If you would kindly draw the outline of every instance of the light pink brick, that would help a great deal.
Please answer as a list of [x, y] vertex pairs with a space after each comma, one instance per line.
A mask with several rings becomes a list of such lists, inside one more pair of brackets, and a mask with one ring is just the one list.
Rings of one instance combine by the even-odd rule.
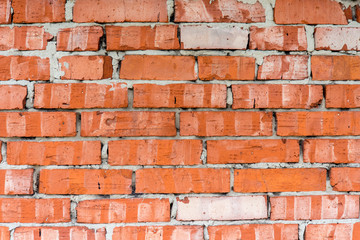
[[358, 51], [360, 50], [360, 28], [352, 27], [347, 27], [341, 28], [343, 27], [335, 28], [326, 27], [322, 28], [315, 28], [315, 50], [325, 50], [340, 51], [342, 50], [347, 51], [351, 50]]

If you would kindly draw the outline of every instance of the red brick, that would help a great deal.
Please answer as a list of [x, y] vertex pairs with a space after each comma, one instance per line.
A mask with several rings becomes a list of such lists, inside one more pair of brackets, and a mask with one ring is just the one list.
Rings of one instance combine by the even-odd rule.
[[345, 14], [340, 3], [336, 1], [332, 0], [277, 0], [275, 5], [274, 12], [274, 19], [275, 23], [280, 24], [342, 24], [348, 24]]
[[305, 55], [272, 55], [263, 57], [263, 64], [259, 66], [258, 74], [256, 79], [263, 80], [276, 80], [280, 79], [291, 80], [302, 80], [308, 78], [308, 61], [309, 57]]
[[228, 226], [224, 225], [210, 226], [208, 227], [209, 237], [210, 240], [235, 239], [245, 239], [249, 240], [266, 239], [273, 240], [298, 239], [298, 224], [283, 224], [279, 223], [277, 224], [252, 224], [236, 225]]
[[20, 170], [10, 169], [4, 169], [0, 170], [0, 194], [5, 195], [22, 195], [33, 194], [33, 174], [34, 170], [32, 169], [24, 169]]
[[80, 165], [101, 164], [101, 141], [62, 141], [36, 142], [16, 141], [14, 142], [7, 142], [7, 163], [14, 165]]
[[261, 4], [258, 1], [253, 4], [244, 3], [236, 0], [222, 0], [211, 2], [204, 0], [195, 1], [189, 0], [175, 0], [175, 22], [240, 22], [244, 23], [261, 22], [265, 22], [265, 10]]
[[59, 62], [61, 66], [61, 71], [65, 72], [61, 77], [61, 79], [90, 80], [94, 80], [111, 78], [113, 70], [112, 62], [112, 58], [108, 56], [65, 56], [61, 58], [60, 57]]
[[207, 164], [235, 164], [250, 163], [273, 162], [299, 162], [299, 141], [290, 139], [285, 140], [260, 139], [262, 140], [211, 140], [207, 141]]
[[180, 112], [180, 136], [189, 136], [193, 135], [198, 136], [268, 136], [272, 135], [272, 113], [268, 112], [232, 112], [229, 111], [225, 112]]
[[98, 26], [79, 26], [81, 27], [68, 28], [60, 29], [57, 35], [57, 51], [98, 51], [99, 49], [100, 39], [103, 35], [103, 31], [102, 27]]
[[5, 240], [10, 240], [10, 232], [8, 227], [2, 227], [1, 225], [0, 230], [0, 239]]
[[182, 25], [180, 29], [181, 41], [181, 48], [184, 49], [236, 49], [243, 50], [247, 49], [248, 41], [248, 36], [249, 32], [248, 30], [236, 25], [227, 26], [205, 25]]
[[114, 228], [113, 233], [112, 240], [126, 239], [137, 240], [154, 239], [169, 240], [175, 239], [188, 240], [204, 240], [203, 231], [203, 226], [187, 226], [134, 226], [118, 227]]
[[193, 168], [167, 168], [165, 169], [153, 168], [147, 169], [140, 169], [136, 171], [136, 193], [225, 193], [230, 191], [230, 170], [228, 169]]
[[255, 192], [294, 192], [317, 191], [326, 191], [326, 169], [316, 168], [301, 169], [297, 168], [291, 169], [237, 169], [234, 173], [234, 192], [244, 192], [248, 193]]
[[12, 7], [14, 11], [13, 20], [14, 23], [36, 23], [57, 22], [61, 22], [65, 21], [65, 4], [66, 0], [12, 0]]
[[0, 56], [0, 80], [8, 80], [12, 79], [17, 80], [50, 80], [50, 63], [48, 58], [43, 59], [39, 57], [35, 56]]
[[105, 136], [109, 137], [130, 136], [176, 136], [175, 117], [175, 112], [133, 112], [83, 112], [81, 115], [81, 136]]
[[18, 50], [45, 50], [47, 46], [47, 42], [54, 37], [45, 31], [43, 27], [25, 26], [23, 27], [12, 27], [14, 28], [6, 27], [0, 27], [0, 50], [4, 51], [5, 50], [15, 49]]
[[39, 193], [50, 194], [107, 194], [129, 194], [132, 192], [131, 188], [132, 178], [132, 170], [123, 169], [119, 170], [86, 169], [85, 169], [42, 169], [40, 172]]
[[257, 108], [303, 108], [307, 109], [317, 107], [321, 104], [323, 96], [323, 90], [321, 85], [299, 85], [263, 84], [248, 84], [246, 85], [232, 85], [233, 101], [232, 109], [237, 109], [244, 108], [248, 109]]
[[177, 199], [177, 214], [176, 219], [179, 221], [213, 221], [219, 220], [221, 221], [228, 220], [265, 219], [267, 218], [267, 200], [266, 196], [239, 196], [237, 197], [185, 197], [183, 200]]
[[358, 51], [360, 50], [360, 28], [352, 27], [354, 28], [338, 28], [325, 27], [321, 28], [316, 28], [314, 36], [315, 38], [315, 50], [320, 50], [343, 51], [341, 50], [347, 51], [351, 50]]
[[227, 56], [198, 56], [199, 74], [199, 78], [202, 80], [255, 80], [255, 59], [251, 57]]
[[55, 137], [76, 136], [76, 113], [70, 112], [0, 112], [0, 136], [3, 137]]
[[360, 5], [356, 5], [355, 7], [356, 19], [357, 22], [360, 22]]
[[283, 112], [281, 113], [276, 113], [277, 121], [278, 122], [277, 135], [282, 136], [330, 136], [353, 135], [360, 135], [360, 124], [358, 120], [360, 116], [360, 112]]
[[116, 0], [76, 0], [73, 11], [73, 21], [76, 22], [168, 22], [167, 5], [166, 1], [162, 0], [137, 0], [139, 1], [127, 0], [120, 1]]
[[330, 179], [331, 187], [332, 185], [334, 191], [360, 191], [360, 168], [353, 168], [346, 167], [342, 168], [331, 168], [330, 173]]
[[145, 55], [126, 55], [124, 59], [121, 63], [120, 76], [121, 79], [139, 80], [197, 80], [197, 75], [195, 71], [195, 58], [192, 56], [167, 56]]
[[343, 55], [339, 56], [312, 56], [311, 59], [312, 79], [315, 80], [360, 80], [360, 56], [348, 56]]
[[0, 24], [6, 24], [11, 23], [11, 0], [4, 0], [0, 1]]
[[178, 27], [177, 25], [157, 25], [153, 27], [151, 26], [106, 26], [106, 49], [109, 51], [116, 50], [120, 51], [135, 50], [146, 50], [151, 49], [160, 50], [179, 49], [180, 47], [179, 40], [177, 35]]
[[167, 140], [149, 139], [147, 140], [130, 140], [110, 141], [108, 144], [108, 163], [111, 165], [196, 165], [201, 164], [202, 143], [201, 140]]
[[360, 163], [360, 139], [306, 139], [304, 142], [304, 162], [316, 163]]
[[27, 88], [26, 86], [14, 85], [1, 85], [0, 88], [0, 109], [22, 109], [25, 107], [25, 103], [27, 95]]
[[226, 108], [227, 86], [218, 84], [175, 84], [167, 85], [145, 84], [134, 84], [133, 87], [134, 94], [133, 107], [148, 108]]
[[90, 200], [80, 201], [77, 206], [77, 223], [116, 223], [145, 222], [170, 222], [170, 204], [168, 199], [160, 199], [138, 198], [133, 198], [131, 199], [112, 199]]
[[25, 223], [55, 223], [70, 222], [70, 199], [61, 198], [51, 199], [40, 199], [18, 198], [0, 198], [0, 206], [2, 210], [0, 213], [0, 222], [7, 223], [12, 223], [16, 222]]
[[360, 85], [327, 85], [326, 88], [326, 107], [329, 108], [356, 108], [360, 107]]
[[254, 27], [250, 27], [250, 38], [249, 49], [266, 50], [294, 51], [306, 51], [307, 47], [307, 41], [305, 29], [303, 26], [275, 26], [273, 27], [262, 28]]
[[306, 240], [313, 239], [330, 239], [339, 240], [343, 239], [350, 240], [356, 240], [360, 238], [360, 223], [358, 222], [353, 224], [349, 223], [339, 223], [333, 224], [335, 223], [325, 224], [310, 224], [306, 226], [305, 237]]
[[32, 239], [35, 240], [54, 240], [73, 239], [100, 240], [106, 240], [106, 232], [105, 228], [95, 229], [97, 230], [86, 228], [88, 227], [76, 226], [72, 227], [17, 227], [14, 232], [14, 240]]
[[271, 207], [271, 220], [305, 220], [328, 219], [338, 219], [359, 218], [359, 196], [351, 195], [324, 195], [322, 196], [297, 196], [275, 197], [270, 197]]
[[123, 83], [112, 83], [112, 85], [91, 83], [68, 83], [64, 84], [35, 84], [35, 93], [34, 108], [61, 108], [65, 109], [88, 108], [118, 108], [127, 107], [128, 105], [127, 85]]

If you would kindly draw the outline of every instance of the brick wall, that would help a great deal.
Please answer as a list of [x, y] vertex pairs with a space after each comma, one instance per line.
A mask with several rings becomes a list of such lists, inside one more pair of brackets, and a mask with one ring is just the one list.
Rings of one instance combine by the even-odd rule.
[[229, 240], [356, 240], [360, 239], [359, 200], [360, 186], [360, 89], [360, 1], [309, 0], [57, 0], [0, 0], [0, 215], [0, 240]]

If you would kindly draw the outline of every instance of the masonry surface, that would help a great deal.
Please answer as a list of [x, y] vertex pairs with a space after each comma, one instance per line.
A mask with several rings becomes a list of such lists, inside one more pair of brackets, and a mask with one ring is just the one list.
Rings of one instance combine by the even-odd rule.
[[360, 1], [313, 0], [33, 0], [0, 0], [0, 240], [256, 240], [360, 240], [359, 202], [360, 182]]

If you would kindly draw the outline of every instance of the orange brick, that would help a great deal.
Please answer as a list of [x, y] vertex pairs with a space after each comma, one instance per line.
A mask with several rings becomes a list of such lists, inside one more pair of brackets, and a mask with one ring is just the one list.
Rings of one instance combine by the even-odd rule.
[[108, 56], [65, 56], [61, 58], [60, 57], [59, 62], [61, 66], [61, 70], [65, 74], [60, 78], [67, 80], [67, 79], [84, 80], [95, 80], [111, 78], [113, 70], [112, 62], [112, 58]]
[[50, 63], [48, 58], [43, 59], [39, 57], [33, 56], [0, 56], [0, 80], [8, 80], [12, 79], [17, 80], [50, 80]]
[[151, 168], [147, 169], [140, 169], [136, 171], [136, 192], [139, 193], [225, 193], [230, 191], [230, 170], [228, 169], [193, 168], [174, 168], [168, 169]]
[[265, 22], [265, 10], [261, 4], [258, 1], [253, 4], [239, 2], [236, 0], [221, 0], [214, 2], [210, 2], [206, 0], [195, 1], [187, 0], [175, 0], [175, 22], [240, 22], [244, 23], [259, 22]]
[[36, 23], [57, 22], [61, 22], [65, 21], [65, 4], [66, 0], [12, 0], [12, 7], [14, 11], [13, 20], [14, 23]]
[[327, 85], [326, 88], [326, 107], [329, 108], [356, 108], [360, 107], [360, 86], [356, 85]]
[[163, 240], [181, 239], [182, 240], [203, 240], [203, 226], [127, 226], [125, 227], [118, 227], [114, 228], [113, 233], [112, 239], [115, 240], [123, 239], [140, 240], [150, 239], [157, 238]]
[[0, 3], [0, 23], [3, 24], [11, 23], [11, 0], [2, 0]]
[[308, 78], [308, 61], [309, 57], [305, 55], [271, 55], [263, 57], [263, 63], [259, 67], [257, 79], [262, 80], [275, 80], [279, 79], [292, 80], [300, 80]]
[[40, 176], [39, 193], [50, 194], [122, 194], [129, 194], [133, 191], [131, 189], [132, 177], [132, 170], [123, 169], [119, 170], [86, 169], [42, 169], [40, 172]]
[[282, 136], [330, 136], [353, 135], [360, 135], [360, 124], [357, 120], [360, 116], [360, 112], [285, 112], [281, 113], [276, 113], [277, 120], [278, 122], [277, 135]]
[[[167, 6], [166, 1], [152, 0], [138, 0], [140, 1], [126, 0], [121, 1], [115, 0], [79, 0], [75, 2], [73, 13], [73, 22], [98, 22], [102, 23], [113, 22], [168, 22]], [[115, 14], [109, 14], [111, 13], [117, 13]]]
[[27, 95], [27, 88], [26, 86], [14, 85], [1, 85], [0, 88], [0, 109], [22, 109], [24, 108]]
[[128, 106], [128, 102], [127, 85], [123, 83], [112, 83], [112, 85], [91, 83], [68, 83], [64, 84], [35, 84], [35, 93], [34, 108], [61, 108], [65, 109], [88, 108], [120, 108]]
[[342, 240], [340, 239], [352, 240], [356, 240], [360, 238], [360, 223], [358, 222], [353, 224], [347, 223], [325, 224], [310, 224], [306, 226], [305, 235], [305, 239], [336, 239]]
[[199, 79], [204, 80], [254, 80], [255, 76], [255, 59], [251, 57], [226, 56], [225, 56], [198, 56], [199, 74]]
[[304, 142], [304, 162], [317, 163], [360, 163], [360, 139], [306, 139]]
[[330, 173], [330, 179], [331, 187], [332, 185], [334, 191], [360, 191], [360, 168], [355, 168], [346, 167], [342, 168], [331, 168]]
[[171, 112], [136, 112], [83, 112], [81, 115], [81, 136], [132, 136], [176, 136], [175, 117], [175, 113]]
[[68, 28], [60, 29], [57, 35], [57, 51], [98, 51], [99, 49], [100, 39], [103, 35], [103, 31], [102, 27], [98, 26], [79, 26], [81, 27]]
[[138, 198], [133, 198], [131, 199], [112, 199], [90, 200], [80, 201], [76, 208], [77, 212], [77, 222], [80, 223], [119, 223], [126, 222], [124, 223], [137, 222], [170, 222], [170, 206], [169, 199], [160, 199]]
[[11, 169], [3, 169], [1, 170], [0, 171], [0, 194], [5, 195], [20, 195], [33, 194], [33, 174], [34, 170], [32, 169], [15, 170], [15, 169], [9, 170]]
[[70, 112], [0, 112], [0, 136], [3, 137], [55, 137], [76, 136], [76, 113]]
[[360, 80], [360, 56], [346, 56], [343, 55], [339, 56], [312, 56], [311, 59], [312, 79], [315, 80]]
[[80, 165], [101, 164], [101, 141], [65, 141], [34, 142], [16, 141], [14, 142], [7, 142], [7, 163], [14, 165]]
[[266, 50], [294, 51], [305, 51], [307, 48], [307, 41], [305, 29], [303, 26], [275, 26], [273, 27], [262, 28], [254, 27], [250, 27], [250, 38], [249, 49]]
[[134, 84], [133, 86], [134, 94], [133, 107], [148, 108], [226, 108], [227, 89], [226, 85], [214, 84], [175, 84], [167, 85], [145, 84]]
[[233, 101], [232, 109], [247, 108], [245, 109], [252, 108], [303, 108], [307, 109], [317, 107], [321, 104], [323, 97], [323, 89], [321, 85], [313, 85], [273, 84], [249, 84], [245, 85], [232, 85]]
[[294, 168], [292, 169], [239, 169], [235, 170], [234, 189], [235, 192], [287, 192], [326, 191], [326, 169], [309, 168], [305, 169]]
[[25, 223], [55, 223], [70, 222], [70, 199], [61, 198], [51, 199], [40, 199], [18, 198], [0, 198], [0, 206], [2, 210], [0, 213], [0, 222], [7, 223], [12, 223], [16, 222]]
[[180, 136], [187, 136], [194, 135], [197, 136], [268, 136], [272, 135], [272, 113], [258, 112], [232, 112], [229, 111], [225, 112], [180, 112]]
[[145, 55], [126, 55], [124, 59], [121, 63], [120, 76], [121, 79], [139, 80], [197, 80], [197, 75], [195, 71], [195, 58], [192, 56], [167, 56]]
[[45, 50], [47, 46], [47, 42], [54, 37], [45, 31], [43, 27], [27, 26], [22, 27], [12, 27], [14, 28], [6, 27], [0, 27], [0, 36], [1, 34], [0, 43], [0, 50], [4, 51], [5, 50], [15, 49], [18, 50]]
[[149, 139], [147, 140], [132, 140], [110, 141], [108, 144], [108, 163], [111, 165], [194, 165], [201, 164], [202, 143], [201, 140], [167, 140]]
[[245, 224], [243, 225], [238, 225], [228, 226], [224, 225], [210, 226], [208, 227], [209, 237], [210, 240], [235, 239], [245, 239], [249, 240], [266, 239], [280, 240], [285, 239], [298, 239], [298, 224]]
[[30, 239], [37, 240], [48, 240], [52, 239], [53, 240], [72, 239], [101, 240], [106, 240], [106, 232], [105, 228], [95, 229], [97, 230], [86, 228], [88, 227], [81, 227], [77, 226], [75, 227], [17, 227], [14, 232], [14, 240]]
[[10, 232], [8, 227], [0, 227], [0, 239], [5, 240], [10, 240]]
[[327, 219], [338, 219], [359, 218], [359, 196], [351, 195], [324, 195], [322, 196], [297, 196], [275, 197], [270, 197], [271, 207], [271, 220], [304, 220]]
[[178, 49], [180, 48], [179, 40], [177, 35], [178, 27], [177, 25], [157, 25], [153, 27], [149, 26], [106, 26], [106, 49], [109, 51], [115, 50], [119, 51], [136, 50], [140, 50], [157, 49], [161, 50]]
[[292, 1], [284, 0], [277, 0], [275, 5], [274, 12], [274, 19], [275, 23], [280, 24], [341, 24], [348, 24], [342, 5], [338, 2], [331, 0], [290, 0]]
[[233, 164], [250, 163], [273, 162], [299, 162], [299, 142], [296, 140], [287, 139], [281, 140], [264, 139], [260, 140], [211, 140], [207, 141], [207, 164]]

